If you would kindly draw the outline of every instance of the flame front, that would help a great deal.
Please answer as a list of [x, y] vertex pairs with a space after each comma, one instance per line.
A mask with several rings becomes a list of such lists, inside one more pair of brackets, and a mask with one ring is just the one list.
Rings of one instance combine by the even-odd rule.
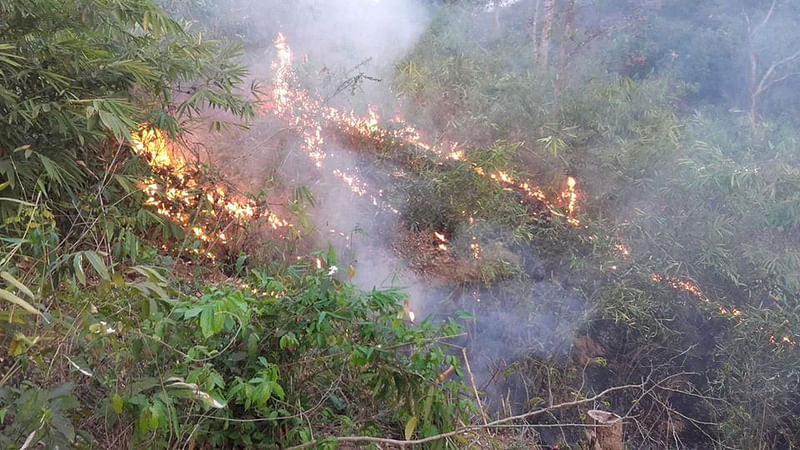
[[160, 215], [188, 230], [198, 240], [208, 245], [206, 249], [191, 249], [191, 253], [200, 254], [213, 260], [217, 257], [209, 248], [218, 243], [227, 244], [228, 238], [225, 232], [216, 232], [219, 215], [225, 215], [241, 225], [253, 219], [264, 218], [272, 230], [290, 226], [286, 220], [282, 219], [267, 209], [257, 207], [254, 201], [237, 196], [230, 196], [224, 186], [208, 182], [202, 182], [205, 178], [195, 164], [187, 164], [183, 157], [175, 154], [174, 150], [161, 131], [147, 124], [141, 124], [138, 130], [131, 135], [133, 151], [148, 164], [155, 177], [147, 178], [141, 183], [141, 189], [146, 194], [145, 205], [153, 209]]
[[[327, 128], [336, 129], [347, 135], [370, 140], [376, 144], [393, 143], [412, 146], [430, 154], [437, 161], [463, 162], [467, 160], [465, 151], [454, 142], [437, 145], [426, 142], [418, 129], [408, 124], [399, 115], [390, 120], [392, 127], [383, 127], [378, 109], [369, 105], [366, 116], [357, 116], [354, 111], [344, 112], [311, 95], [304, 90], [292, 87], [296, 84], [292, 68], [293, 54], [283, 35], [279, 33], [274, 43], [278, 58], [272, 65], [275, 76], [271, 101], [265, 104], [264, 111], [271, 112], [292, 126], [302, 137], [304, 151], [317, 168], [322, 168], [327, 155], [324, 150], [323, 130]], [[518, 180], [503, 171], [497, 171], [488, 177], [506, 188], [519, 191], [530, 200], [544, 203], [547, 208], [559, 215], [557, 203], [548, 201], [544, 191], [526, 181]], [[397, 210], [381, 200], [381, 196], [351, 175], [346, 175], [340, 170], [333, 169], [333, 174], [344, 181], [353, 193], [361, 197], [368, 197], [374, 205], [396, 214]], [[578, 199], [576, 189], [577, 180], [570, 176], [567, 180], [567, 190], [560, 195], [567, 200], [564, 205], [568, 223], [576, 226], [580, 223], [576, 216]], [[485, 176], [487, 171], [476, 165], [472, 168], [480, 175]]]
[[[390, 120], [391, 127], [383, 127], [378, 109], [370, 106], [365, 116], [359, 116], [352, 112], [344, 112], [327, 105], [321, 100], [300, 89], [293, 88], [295, 82], [292, 70], [292, 53], [283, 35], [279, 33], [275, 43], [278, 59], [273, 65], [275, 77], [271, 103], [266, 105], [266, 111], [270, 111], [291, 125], [302, 137], [304, 151], [318, 168], [322, 168], [325, 159], [323, 130], [327, 128], [336, 129], [348, 135], [370, 140], [376, 144], [393, 143], [412, 146], [428, 153], [436, 162], [467, 162], [467, 153], [455, 143], [437, 145], [426, 142], [420, 131], [397, 116]], [[566, 176], [565, 186], [556, 200], [551, 201], [542, 189], [528, 181], [520, 180], [505, 171], [491, 171], [471, 162], [473, 172], [495, 182], [505, 190], [514, 192], [525, 199], [542, 204], [554, 215], [566, 218], [567, 223], [576, 227], [581, 224], [578, 214], [579, 197], [578, 180], [573, 176]], [[373, 191], [355, 175], [334, 168], [333, 174], [344, 182], [355, 195], [369, 198], [374, 206], [399, 215], [398, 210], [382, 201], [382, 191]], [[713, 303], [695, 283], [681, 279], [653, 274], [651, 280], [658, 283], [665, 283], [674, 289], [687, 292], [703, 302]], [[449, 251], [448, 242], [443, 233], [433, 232], [439, 251]], [[621, 259], [628, 260], [630, 252], [625, 244], [620, 241], [613, 245]], [[741, 311], [717, 306], [721, 314], [736, 318], [741, 316]], [[469, 247], [475, 259], [480, 258], [481, 247], [474, 238]], [[771, 337], [769, 342], [795, 345], [795, 341], [789, 337]], [[409, 317], [413, 318], [413, 312], [407, 309]], [[468, 221], [473, 224], [475, 219], [471, 216]], [[612, 270], [616, 270], [618, 266], [612, 265]]]
[[561, 196], [566, 202], [567, 222], [575, 226], [580, 224], [579, 220], [575, 218], [576, 208], [577, 210], [578, 195], [576, 191], [576, 186], [577, 182], [575, 178], [571, 176], [568, 176], [566, 181], [567, 185], [566, 189], [562, 192]]
[[446, 252], [449, 250], [448, 243], [448, 241], [446, 237], [443, 233], [437, 232], [433, 232], [434, 237], [438, 242], [437, 248], [441, 251]]

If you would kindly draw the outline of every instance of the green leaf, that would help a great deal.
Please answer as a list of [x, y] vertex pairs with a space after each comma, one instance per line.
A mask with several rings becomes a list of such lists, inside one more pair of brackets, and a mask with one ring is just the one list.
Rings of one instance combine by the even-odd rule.
[[122, 140], [130, 130], [124, 122], [118, 117], [108, 112], [100, 110], [98, 112], [101, 123], [105, 126], [105, 128], [113, 133], [116, 139]]
[[160, 409], [157, 404], [150, 407], [149, 410], [150, 414], [148, 424], [148, 429], [152, 430], [156, 430], [159, 426], [161, 417], [162, 417], [161, 412], [161, 407]]
[[113, 411], [117, 414], [121, 414], [123, 410], [123, 401], [121, 396], [117, 393], [116, 393], [112, 396], [111, 401], [111, 403]]
[[117, 287], [123, 287], [127, 284], [126, 283], [124, 279], [120, 273], [114, 273], [112, 276], [112, 280]]
[[83, 253], [79, 252], [74, 255], [73, 261], [73, 266], [76, 277], [81, 284], [84, 285], [86, 284], [86, 279], [84, 271], [82, 266], [83, 264]]
[[423, 406], [423, 413], [422, 418], [426, 423], [429, 419], [435, 392], [433, 386], [431, 386], [427, 393], [425, 402]]
[[34, 207], [37, 205], [36, 204], [17, 199], [13, 198], [4, 197], [0, 197], [0, 201], [5, 201], [17, 203], [26, 206], [30, 207]]
[[150, 418], [150, 413], [149, 408], [142, 408], [140, 412], [139, 417], [137, 421], [137, 430], [140, 435], [144, 435], [148, 429], [148, 425]]
[[38, 342], [39, 338], [30, 339], [22, 333], [16, 332], [11, 342], [8, 347], [8, 354], [15, 357], [19, 356], [23, 354], [30, 348]]
[[195, 317], [199, 315], [203, 310], [203, 308], [199, 307], [194, 307], [196, 308], [191, 308], [185, 311], [184, 314], [184, 319], [190, 319]]
[[278, 383], [274, 382], [273, 382], [272, 386], [273, 392], [279, 399], [283, 400], [285, 397], [285, 393], [283, 389]]
[[213, 318], [213, 331], [215, 334], [221, 332], [224, 328], [226, 319], [226, 315], [215, 311]]
[[336, 265], [338, 264], [335, 251], [332, 245], [329, 244], [328, 251], [327, 249], [326, 261], [325, 261], [327, 265]]
[[33, 314], [42, 316], [41, 312], [30, 304], [14, 294], [4, 289], [0, 289], [0, 298], [4, 299], [23, 308], [25, 310]]
[[405, 439], [409, 441], [412, 437], [416, 428], [418, 420], [416, 416], [414, 416], [406, 423], [405, 430]]
[[215, 312], [213, 306], [208, 306], [203, 309], [200, 315], [200, 324], [201, 332], [206, 339], [214, 334], [214, 318]]
[[97, 253], [93, 251], [85, 251], [84, 254], [89, 262], [98, 274], [105, 280], [110, 281], [110, 276], [107, 267], [103, 261]]
[[165, 300], [169, 300], [169, 297], [164, 289], [156, 284], [148, 281], [144, 281], [142, 282], [138, 282], [133, 285], [136, 289], [144, 293], [151, 292], [157, 295], [160, 299]]
[[32, 299], [35, 297], [33, 293], [29, 288], [19, 281], [8, 272], [4, 271], [0, 272], [0, 276], [10, 284], [12, 285]]
[[257, 386], [253, 395], [253, 399], [256, 405], [260, 407], [264, 406], [271, 397], [272, 389], [272, 382], [263, 382]]

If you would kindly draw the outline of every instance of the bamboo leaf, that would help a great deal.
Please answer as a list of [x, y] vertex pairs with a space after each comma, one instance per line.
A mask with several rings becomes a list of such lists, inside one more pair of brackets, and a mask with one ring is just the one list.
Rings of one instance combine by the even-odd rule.
[[73, 257], [73, 266], [76, 277], [81, 284], [84, 285], [86, 284], [86, 279], [84, 271], [82, 266], [83, 264], [83, 253], [79, 252]]
[[30, 304], [24, 300], [12, 293], [4, 289], [0, 289], [0, 298], [4, 299], [9, 302], [21, 307], [25, 310], [33, 314], [42, 316], [41, 312]]
[[35, 298], [34, 294], [29, 288], [19, 281], [8, 272], [4, 271], [0, 272], [0, 276], [10, 284], [12, 285], [32, 299]]
[[414, 416], [406, 423], [405, 430], [405, 438], [406, 440], [410, 440], [413, 435], [417, 425], [418, 420], [416, 416]]
[[93, 251], [85, 251], [84, 254], [89, 262], [98, 274], [105, 280], [110, 280], [110, 276], [106, 265], [97, 253]]
[[116, 414], [121, 414], [123, 410], [123, 401], [121, 397], [121, 396], [117, 393], [112, 396], [111, 402], [113, 410]]

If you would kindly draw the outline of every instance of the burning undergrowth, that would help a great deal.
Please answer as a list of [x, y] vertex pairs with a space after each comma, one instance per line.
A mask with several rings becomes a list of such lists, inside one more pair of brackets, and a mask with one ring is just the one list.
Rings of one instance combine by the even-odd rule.
[[[638, 263], [619, 236], [609, 236], [581, 217], [581, 188], [578, 178], [566, 174], [559, 186], [544, 188], [505, 168], [517, 146], [501, 142], [487, 150], [472, 150], [454, 143], [428, 143], [419, 131], [398, 116], [385, 122], [375, 108], [363, 116], [333, 107], [313, 93], [299, 88], [292, 67], [292, 52], [281, 35], [275, 42], [278, 58], [273, 67], [275, 78], [270, 96], [264, 100], [263, 112], [284, 122], [298, 138], [298, 147], [315, 168], [313, 187], [319, 194], [316, 223], [324, 241], [340, 240], [340, 277], [348, 277], [361, 287], [403, 287], [407, 290], [406, 313], [409, 319], [447, 320], [464, 310], [472, 314], [463, 317], [470, 333], [461, 344], [467, 347], [489, 408], [509, 414], [530, 408], [535, 393], [552, 388], [550, 374], [554, 367], [568, 369], [570, 356], [582, 352], [587, 367], [610, 342], [624, 342], [625, 329], [617, 323], [607, 325], [610, 332], [594, 326], [591, 319], [596, 307], [606, 307], [613, 312], [615, 298], [594, 298], [593, 291], [610, 286], [631, 292], [653, 283], [714, 309], [727, 320], [748, 320], [740, 310], [720, 305], [690, 279], [643, 265], [636, 270], [653, 270], [649, 279], [630, 279], [625, 269]], [[203, 200], [232, 215], [234, 224], [261, 216], [273, 228], [292, 228], [267, 209], [259, 213], [256, 203], [229, 202], [227, 197], [183, 183], [178, 190], [198, 190], [198, 195], [188, 200], [165, 187], [149, 204], [184, 227], [190, 225], [189, 218], [176, 207], [195, 207]], [[614, 375], [609, 369], [593, 368], [597, 375], [589, 377], [590, 388], [601, 386]], [[201, 245], [219, 246], [220, 235], [192, 229]], [[775, 346], [795, 346], [793, 337], [767, 334], [763, 340]], [[220, 230], [213, 214], [200, 218], [215, 230]], [[560, 377], [565, 384], [579, 381], [574, 375]], [[641, 367], [627, 367], [628, 374], [641, 375]], [[167, 173], [167, 178], [185, 182], [179, 173]], [[669, 315], [675, 312], [670, 305], [659, 312]], [[174, 206], [166, 207], [160, 197], [165, 197]], [[576, 342], [592, 342], [578, 350]], [[631, 350], [623, 346], [614, 348], [620, 353]], [[158, 162], [157, 153], [148, 160]], [[664, 298], [677, 297], [665, 292]]]
[[200, 164], [195, 155], [193, 160], [186, 157], [180, 146], [169, 141], [161, 131], [147, 124], [142, 124], [137, 132], [132, 133], [133, 151], [149, 165], [152, 176], [141, 180], [141, 189], [146, 194], [145, 204], [177, 227], [173, 236], [163, 236], [162, 250], [170, 250], [179, 255], [186, 253], [214, 261], [225, 255], [247, 236], [247, 230], [263, 229], [288, 231], [292, 228], [290, 223], [276, 214], [266, 203], [265, 198], [257, 199], [238, 193], [234, 187], [212, 171]]
[[468, 238], [469, 243], [460, 242], [463, 238], [454, 241], [452, 252], [445, 242], [446, 238], [442, 233], [418, 232], [402, 229], [392, 244], [394, 251], [406, 261], [410, 268], [427, 280], [439, 280], [450, 284], [469, 285], [488, 284], [512, 277], [519, 272], [519, 257], [496, 241], [479, 246], [477, 237]]

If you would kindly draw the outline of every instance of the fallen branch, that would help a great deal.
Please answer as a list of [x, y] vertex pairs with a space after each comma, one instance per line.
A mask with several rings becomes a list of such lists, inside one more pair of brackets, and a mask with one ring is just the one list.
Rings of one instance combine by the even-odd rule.
[[481, 425], [466, 426], [447, 433], [443, 433], [419, 439], [405, 440], [367, 436], [330, 437], [321, 439], [315, 439], [305, 443], [287, 448], [286, 450], [297, 450], [314, 446], [323, 441], [346, 442], [367, 442], [403, 446], [423, 444], [474, 431], [496, 427], [511, 422], [525, 419], [552, 411], [581, 405], [593, 402], [611, 393], [623, 390], [638, 388], [644, 389], [646, 382], [638, 384], [632, 384], [613, 387], [607, 389], [594, 396], [585, 399], [572, 401], [530, 411], [519, 415], [511, 416]]

